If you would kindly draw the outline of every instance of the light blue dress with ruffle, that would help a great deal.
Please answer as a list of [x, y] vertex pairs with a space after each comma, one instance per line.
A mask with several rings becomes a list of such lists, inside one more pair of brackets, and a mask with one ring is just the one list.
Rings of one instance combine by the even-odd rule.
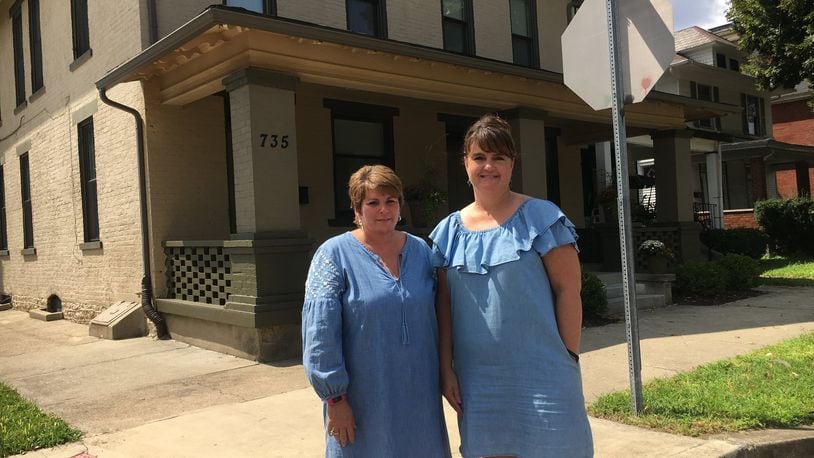
[[454, 368], [460, 384], [464, 415], [459, 421], [463, 457], [506, 455], [521, 457], [587, 457], [593, 454], [592, 436], [585, 409], [579, 365], [569, 355], [558, 331], [553, 293], [541, 257], [553, 248], [568, 244], [576, 244], [576, 232], [573, 225], [555, 204], [545, 200], [529, 199], [503, 224], [495, 228], [479, 231], [469, 231], [463, 225], [458, 211], [439, 223], [430, 235], [437, 264], [446, 269], [452, 308]]
[[326, 436], [326, 457], [449, 457], [450, 451], [442, 409], [438, 367], [438, 337], [435, 310], [435, 283], [431, 252], [424, 241], [408, 234], [400, 258], [400, 275], [397, 279], [384, 267], [379, 257], [369, 250], [350, 233], [346, 232], [327, 241], [316, 250], [308, 273], [302, 317], [303, 363], [306, 374], [318, 396], [324, 400], [346, 393], [353, 411], [357, 427], [355, 443], [342, 448], [334, 438]]

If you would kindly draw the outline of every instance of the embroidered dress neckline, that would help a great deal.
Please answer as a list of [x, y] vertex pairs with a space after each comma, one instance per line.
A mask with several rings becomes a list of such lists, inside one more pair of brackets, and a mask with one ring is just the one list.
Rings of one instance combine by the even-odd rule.
[[404, 254], [406, 250], [408, 242], [407, 234], [405, 234], [405, 239], [398, 256], [399, 275], [394, 275], [386, 265], [380, 256], [374, 252], [364, 243], [356, 237], [349, 231], [345, 233], [355, 241], [357, 245], [363, 249], [366, 253], [374, 259], [376, 264], [386, 272], [395, 282], [399, 282], [401, 274], [402, 275]]
[[521, 213], [521, 209], [529, 202], [535, 199], [530, 198], [526, 198], [514, 211], [513, 213], [502, 222], [495, 226], [483, 229], [476, 230], [467, 228], [464, 224], [461, 217], [461, 210], [459, 210], [454, 213], [456, 221], [464, 232], [476, 234], [479, 233], [487, 233], [506, 227]]

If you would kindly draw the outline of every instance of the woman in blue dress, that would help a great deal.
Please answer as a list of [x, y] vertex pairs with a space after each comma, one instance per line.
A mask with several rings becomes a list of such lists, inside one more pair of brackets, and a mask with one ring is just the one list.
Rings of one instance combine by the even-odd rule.
[[357, 229], [329, 239], [317, 249], [309, 270], [302, 316], [303, 365], [314, 390], [324, 402], [326, 457], [448, 457], [450, 453], [446, 428], [442, 411], [438, 359], [438, 335], [435, 307], [435, 283], [431, 253], [424, 240], [394, 229], [399, 220], [403, 194], [401, 181], [390, 168], [378, 166], [364, 166], [352, 175], [349, 182], [349, 192]]
[[458, 413], [462, 456], [467, 457], [513, 456], [518, 457], [584, 457], [593, 455], [592, 437], [584, 405], [578, 357], [581, 333], [582, 308], [580, 296], [581, 280], [574, 226], [553, 203], [512, 192], [509, 186], [516, 155], [508, 123], [496, 116], [486, 115], [472, 125], [464, 139], [464, 165], [474, 193], [474, 202], [441, 221], [430, 235], [439, 270], [438, 318], [440, 338], [440, 360], [443, 394]]

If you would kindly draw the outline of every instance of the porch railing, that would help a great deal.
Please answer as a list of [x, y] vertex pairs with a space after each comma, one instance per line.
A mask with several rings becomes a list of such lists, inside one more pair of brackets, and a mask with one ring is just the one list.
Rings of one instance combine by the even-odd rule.
[[701, 202], [695, 202], [693, 205], [693, 209], [694, 221], [699, 222], [705, 231], [713, 228], [713, 215], [717, 214], [717, 206], [716, 204]]
[[169, 298], [224, 306], [226, 304], [231, 287], [231, 263], [229, 254], [224, 252], [223, 241], [197, 241], [193, 242], [179, 241], [168, 241], [164, 243], [167, 267], [166, 272]]

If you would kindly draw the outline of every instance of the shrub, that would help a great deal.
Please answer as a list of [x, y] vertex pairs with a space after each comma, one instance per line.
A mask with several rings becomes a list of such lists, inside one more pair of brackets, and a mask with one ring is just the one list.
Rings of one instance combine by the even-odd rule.
[[799, 197], [792, 199], [785, 200], [775, 199], [755, 202], [755, 217], [757, 221], [768, 235], [770, 244], [777, 254], [792, 255], [814, 256], [814, 232], [814, 201], [809, 197]]
[[678, 268], [676, 272], [676, 281], [675, 286], [679, 293], [685, 295], [699, 295], [712, 296], [721, 294], [727, 289], [727, 276], [726, 272], [722, 266], [716, 262], [688, 262]]
[[581, 295], [584, 318], [589, 320], [602, 318], [607, 312], [608, 301], [604, 283], [595, 275], [589, 272], [582, 272], [582, 286]]
[[658, 240], [645, 240], [638, 248], [639, 254], [643, 256], [659, 256], [669, 260], [674, 258], [673, 252], [662, 242]]
[[746, 291], [758, 285], [761, 271], [758, 261], [747, 256], [735, 254], [728, 254], [716, 262], [724, 269], [726, 276], [726, 286], [728, 290], [737, 291]]
[[736, 228], [732, 229], [712, 229], [702, 234], [702, 241], [710, 248], [723, 254], [731, 254], [729, 253], [744, 255], [754, 259], [759, 259], [765, 254], [768, 242], [768, 236], [760, 230], [748, 228]]

